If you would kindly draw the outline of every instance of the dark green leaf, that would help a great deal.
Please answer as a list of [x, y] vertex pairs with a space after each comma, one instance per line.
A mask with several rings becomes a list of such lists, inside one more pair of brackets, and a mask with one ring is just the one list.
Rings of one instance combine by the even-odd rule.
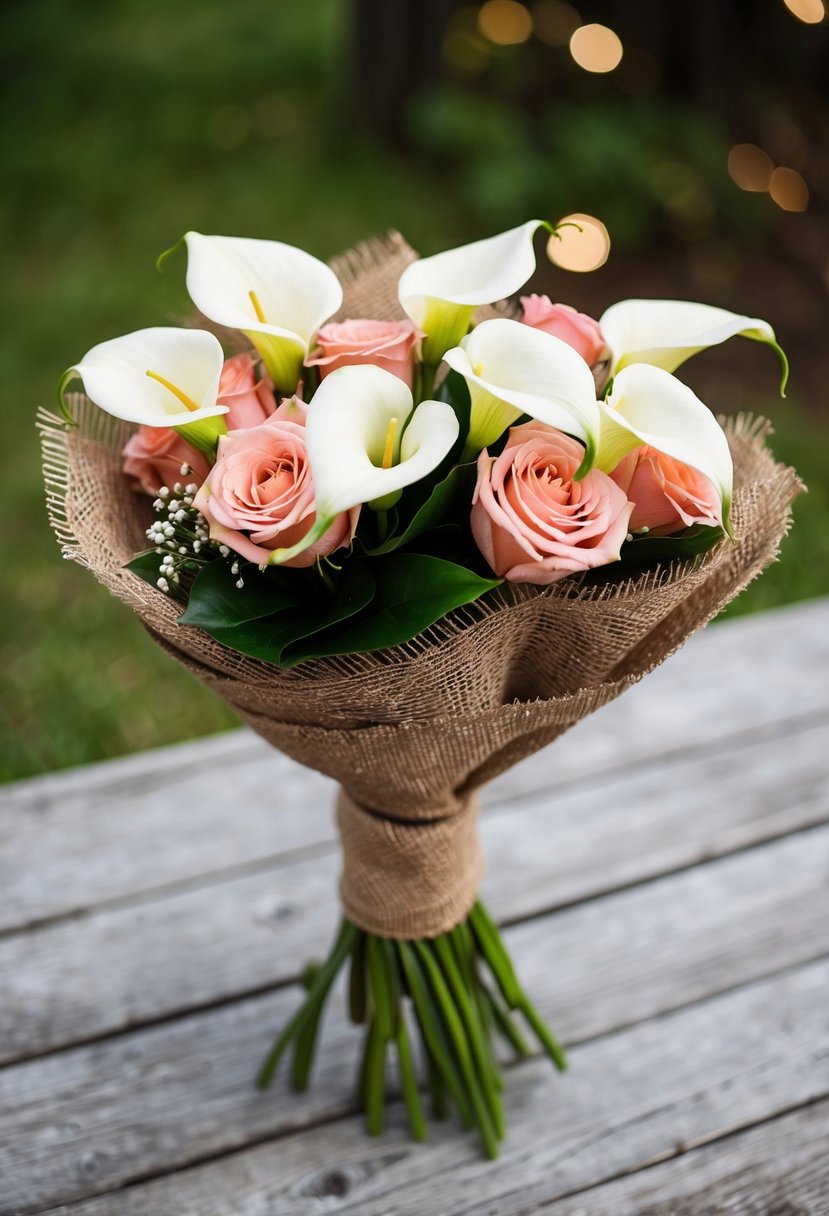
[[414, 553], [394, 553], [371, 563], [376, 578], [376, 591], [370, 610], [346, 627], [323, 637], [311, 638], [308, 642], [284, 647], [283, 660], [288, 666], [311, 658], [376, 650], [409, 640], [454, 609], [477, 599], [500, 584], [501, 580], [480, 577], [465, 567], [439, 558]]
[[271, 616], [243, 622], [228, 628], [201, 626], [217, 640], [242, 653], [284, 666], [293, 665], [295, 657], [289, 665], [283, 659], [288, 647], [357, 614], [370, 603], [374, 595], [375, 587], [371, 565], [368, 561], [352, 560], [347, 563], [335, 597], [331, 597], [320, 583], [318, 600]]
[[621, 548], [621, 561], [626, 564], [647, 564], [689, 558], [705, 552], [725, 536], [724, 531], [720, 528], [695, 525], [678, 534], [663, 537], [646, 535], [637, 536], [631, 541], [627, 541]]
[[152, 549], [138, 554], [124, 567], [134, 573], [144, 581], [152, 586], [156, 586], [159, 575], [160, 564], [162, 556]]
[[444, 522], [450, 522], [459, 517], [465, 518], [471, 510], [472, 500], [477, 477], [477, 466], [474, 462], [455, 466], [442, 481], [435, 485], [427, 499], [418, 508], [400, 533], [392, 536], [368, 552], [378, 555], [386, 554], [404, 546], [422, 534]]
[[313, 583], [307, 578], [309, 571], [273, 568], [261, 573], [256, 566], [244, 564], [242, 577], [243, 588], [235, 586], [240, 575], [232, 574], [231, 559], [214, 559], [199, 573], [191, 588], [187, 610], [180, 619], [182, 623], [207, 629], [227, 628], [300, 607], [316, 589], [318, 597], [327, 593], [316, 572], [310, 572]]

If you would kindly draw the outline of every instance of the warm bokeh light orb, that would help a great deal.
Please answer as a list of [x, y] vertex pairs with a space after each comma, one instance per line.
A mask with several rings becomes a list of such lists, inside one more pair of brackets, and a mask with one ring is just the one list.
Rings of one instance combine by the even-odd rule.
[[570, 53], [575, 62], [584, 70], [594, 73], [607, 73], [613, 71], [621, 62], [623, 55], [623, 47], [619, 37], [611, 28], [595, 23], [581, 26], [573, 32], [569, 45]]
[[764, 192], [768, 191], [774, 168], [774, 163], [771, 158], [762, 148], [750, 143], [741, 143], [733, 146], [729, 151], [727, 165], [729, 175], [740, 189], [750, 192]]
[[532, 33], [533, 27], [533, 20], [528, 8], [517, 0], [486, 0], [478, 13], [478, 29], [491, 42], [497, 45], [507, 46], [518, 45], [527, 41]]
[[611, 242], [607, 229], [600, 219], [583, 213], [574, 213], [559, 220], [559, 234], [551, 234], [547, 244], [547, 256], [552, 263], [562, 269], [574, 272], [585, 273], [598, 269], [606, 262], [609, 255]]
[[793, 212], [801, 212], [806, 210], [809, 202], [809, 192], [807, 184], [801, 174], [792, 168], [778, 167], [772, 172], [769, 188], [770, 195], [774, 202], [783, 210]]
[[581, 17], [575, 8], [564, 0], [539, 0], [532, 8], [533, 24], [536, 36], [542, 42], [551, 46], [567, 46], [574, 32], [582, 23]]
[[785, 6], [797, 19], [806, 24], [817, 24], [822, 22], [826, 15], [826, 9], [823, 0], [784, 0]]

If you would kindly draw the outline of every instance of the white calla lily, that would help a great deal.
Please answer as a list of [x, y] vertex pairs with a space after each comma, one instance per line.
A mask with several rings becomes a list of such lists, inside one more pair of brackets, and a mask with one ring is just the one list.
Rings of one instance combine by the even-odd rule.
[[244, 331], [259, 352], [276, 387], [288, 395], [295, 390], [303, 361], [318, 328], [341, 307], [343, 296], [338, 278], [327, 265], [304, 251], [281, 242], [248, 238], [209, 236], [189, 231], [184, 238], [188, 253], [186, 284], [189, 295], [201, 312], [216, 323]]
[[274, 550], [269, 561], [274, 565], [289, 560], [322, 536], [339, 514], [363, 503], [389, 505], [392, 496], [431, 473], [450, 451], [460, 432], [457, 419], [449, 404], [430, 400], [421, 402], [413, 412], [413, 397], [407, 385], [395, 375], [372, 365], [342, 367], [325, 377], [308, 407], [306, 426], [307, 453], [314, 480], [316, 512], [315, 526], [298, 544], [289, 549]]
[[777, 342], [773, 328], [764, 320], [736, 314], [724, 309], [703, 304], [673, 300], [634, 299], [619, 302], [607, 309], [600, 319], [601, 331], [612, 352], [611, 376], [624, 367], [637, 363], [651, 364], [671, 373], [691, 356], [711, 346], [719, 344], [735, 336], [741, 336], [770, 345], [777, 353], [782, 363], [781, 394], [785, 389], [788, 373], [788, 362], [785, 354]]
[[401, 306], [416, 326], [426, 334], [423, 346], [423, 362], [436, 366], [446, 350], [456, 345], [467, 331], [476, 307], [496, 302], [513, 294], [531, 277], [536, 265], [533, 243], [534, 233], [545, 221], [533, 220], [501, 234], [415, 261], [400, 275], [398, 293]]
[[482, 322], [455, 348], [446, 353], [445, 362], [466, 379], [471, 399], [470, 428], [465, 451], [470, 457], [497, 439], [510, 424], [523, 414], [574, 436], [586, 444], [584, 471], [592, 464], [599, 436], [600, 413], [592, 374], [587, 364], [571, 346], [556, 337], [513, 320], [498, 318]]
[[76, 376], [82, 380], [87, 395], [96, 405], [117, 418], [147, 426], [175, 428], [190, 442], [211, 454], [215, 451], [217, 436], [227, 430], [222, 415], [228, 412], [226, 406], [217, 404], [219, 381], [224, 359], [222, 348], [216, 337], [206, 331], [168, 327], [155, 327], [141, 330], [98, 344], [63, 375], [59, 387], [59, 398], [68, 383]]
[[647, 445], [696, 469], [710, 480], [720, 495], [723, 511], [723, 525], [730, 534], [729, 516], [733, 483], [733, 463], [726, 435], [710, 410], [689, 387], [661, 368], [642, 363], [629, 366], [621, 370], [615, 378], [608, 399], [602, 403], [601, 433], [596, 466], [605, 472], [612, 472], [627, 453], [637, 447]]

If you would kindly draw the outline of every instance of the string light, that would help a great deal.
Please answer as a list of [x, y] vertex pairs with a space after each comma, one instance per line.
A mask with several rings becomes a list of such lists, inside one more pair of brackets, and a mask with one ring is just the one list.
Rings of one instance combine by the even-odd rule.
[[818, 24], [822, 22], [827, 14], [823, 0], [784, 0], [785, 7], [798, 19], [805, 24]]
[[750, 192], [768, 192], [774, 168], [774, 164], [771, 158], [762, 148], [750, 143], [741, 143], [733, 146], [729, 151], [727, 164], [729, 175], [740, 189]]
[[785, 167], [778, 167], [772, 173], [769, 186], [769, 190], [772, 200], [783, 210], [793, 212], [801, 212], [807, 209], [809, 198], [808, 186], [800, 173], [793, 169]]
[[[574, 213], [560, 220], [558, 234], [551, 234], [547, 244], [547, 256], [552, 263], [565, 270], [583, 273], [598, 269], [606, 262], [609, 255], [611, 242], [607, 229], [600, 219], [583, 213]], [[564, 227], [560, 225], [574, 225]]]
[[607, 73], [613, 71], [622, 60], [623, 48], [620, 38], [611, 28], [596, 23], [580, 26], [571, 36], [569, 47], [572, 58], [584, 70], [594, 73]]
[[497, 45], [508, 46], [518, 45], [527, 41], [532, 33], [533, 27], [533, 18], [526, 6], [516, 0], [486, 0], [478, 13], [478, 29], [491, 42]]

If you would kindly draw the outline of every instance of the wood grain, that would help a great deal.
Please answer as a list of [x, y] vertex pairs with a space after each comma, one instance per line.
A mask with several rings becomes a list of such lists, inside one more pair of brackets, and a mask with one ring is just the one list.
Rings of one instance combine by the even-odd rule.
[[[180, 885], [209, 885], [215, 878], [303, 849], [333, 849], [332, 783], [296, 766], [247, 732], [233, 732], [201, 741], [12, 785], [0, 792], [0, 930], [73, 914], [104, 902], [120, 902]], [[538, 754], [495, 781], [487, 792], [487, 804], [503, 803], [553, 786], [558, 789], [619, 768], [632, 768], [675, 751], [699, 751], [728, 736], [775, 729], [779, 722], [808, 718], [829, 708], [829, 601], [819, 600], [709, 628], [639, 686], [568, 733], [555, 747]]]
[[[289, 1135], [207, 1164], [60, 1211], [68, 1216], [124, 1216], [315, 1216], [328, 1211], [359, 1216], [514, 1216], [635, 1169], [686, 1144], [712, 1138], [801, 1106], [829, 1092], [829, 1027], [826, 1009], [829, 962], [807, 966], [589, 1043], [572, 1051], [572, 1073], [564, 1079], [551, 1077], [548, 1063], [536, 1059], [510, 1071], [505, 1102], [509, 1134], [496, 1166], [482, 1162], [475, 1145], [452, 1124], [433, 1128], [429, 1146], [412, 1144], [397, 1106], [384, 1137], [372, 1142], [356, 1117], [342, 1118], [310, 1133]], [[57, 1178], [49, 1162], [46, 1173], [33, 1180], [24, 1205], [10, 1203], [4, 1213], [29, 1212], [55, 1192], [64, 1200], [95, 1188], [93, 1179]], [[203, 1127], [218, 1111], [204, 1111], [205, 1096], [193, 1076], [189, 1109], [177, 1113]], [[162, 1135], [149, 1114], [130, 1123], [132, 1140]], [[331, 1086], [343, 1067], [326, 1056], [325, 1085]], [[113, 1147], [133, 1147], [116, 1124], [109, 1136]], [[99, 1151], [100, 1185], [114, 1161]], [[167, 1110], [164, 1121], [171, 1153], [177, 1138]], [[8, 1179], [12, 1195], [19, 1163]]]
[[[268, 1096], [255, 1093], [251, 1076], [271, 1034], [296, 1004], [296, 990], [285, 990], [0, 1071], [0, 1161], [5, 1162], [0, 1180], [21, 1208], [77, 1198], [304, 1126], [310, 1120], [327, 1119], [349, 1108], [358, 1035], [343, 1019], [339, 1000], [334, 1004], [316, 1083], [307, 1095], [289, 1096], [282, 1083]], [[829, 829], [821, 829], [512, 928], [507, 940], [522, 975], [542, 1011], [568, 1042], [604, 1035], [639, 1018], [650, 1018], [824, 951], [829, 925]], [[557, 1081], [541, 1067], [547, 1099], [558, 1104], [574, 1088], [581, 1093], [581, 1067], [575, 1059], [573, 1073]], [[694, 1048], [697, 1085], [709, 1084], [705, 1053], [717, 1049], [712, 1042]], [[609, 1069], [623, 1086], [641, 1064], [626, 1061], [621, 1047], [619, 1061]], [[335, 1134], [329, 1128], [308, 1137], [311, 1156]], [[523, 1117], [517, 1097], [510, 1117], [517, 1120], [513, 1135], [521, 1139]], [[642, 1061], [641, 1085], [650, 1085], [648, 1061]], [[775, 992], [792, 982], [788, 976], [771, 982]], [[800, 1043], [812, 1053], [814, 1029]], [[828, 1036], [829, 1017], [814, 1009]], [[707, 1033], [717, 1040], [720, 1030], [709, 1020]], [[730, 997], [721, 997], [718, 1007], [727, 1010]], [[511, 1095], [517, 1074], [510, 1075], [508, 1089]]]
[[[0, 1062], [9, 1062], [296, 979], [306, 959], [321, 954], [337, 917], [336, 884], [340, 858], [336, 852], [312, 858], [284, 858], [269, 869], [124, 907], [109, 908], [0, 940]], [[829, 819], [829, 767], [825, 764], [827, 729], [820, 721], [770, 745], [765, 737], [689, 759], [673, 759], [568, 792], [554, 801], [536, 796], [492, 807], [482, 824], [486, 854], [492, 861], [484, 892], [500, 919], [534, 916], [572, 901], [581, 901]], [[825, 837], [818, 834], [819, 850], [804, 858], [803, 890], [820, 892]], [[765, 873], [763, 854], [755, 861], [774, 894], [789, 899], [789, 870]], [[798, 902], [799, 916], [786, 930], [801, 934], [810, 922], [810, 905]], [[595, 941], [614, 939], [613, 928], [596, 922]], [[678, 932], [668, 894], [664, 919]], [[768, 893], [757, 886], [758, 910]]]

